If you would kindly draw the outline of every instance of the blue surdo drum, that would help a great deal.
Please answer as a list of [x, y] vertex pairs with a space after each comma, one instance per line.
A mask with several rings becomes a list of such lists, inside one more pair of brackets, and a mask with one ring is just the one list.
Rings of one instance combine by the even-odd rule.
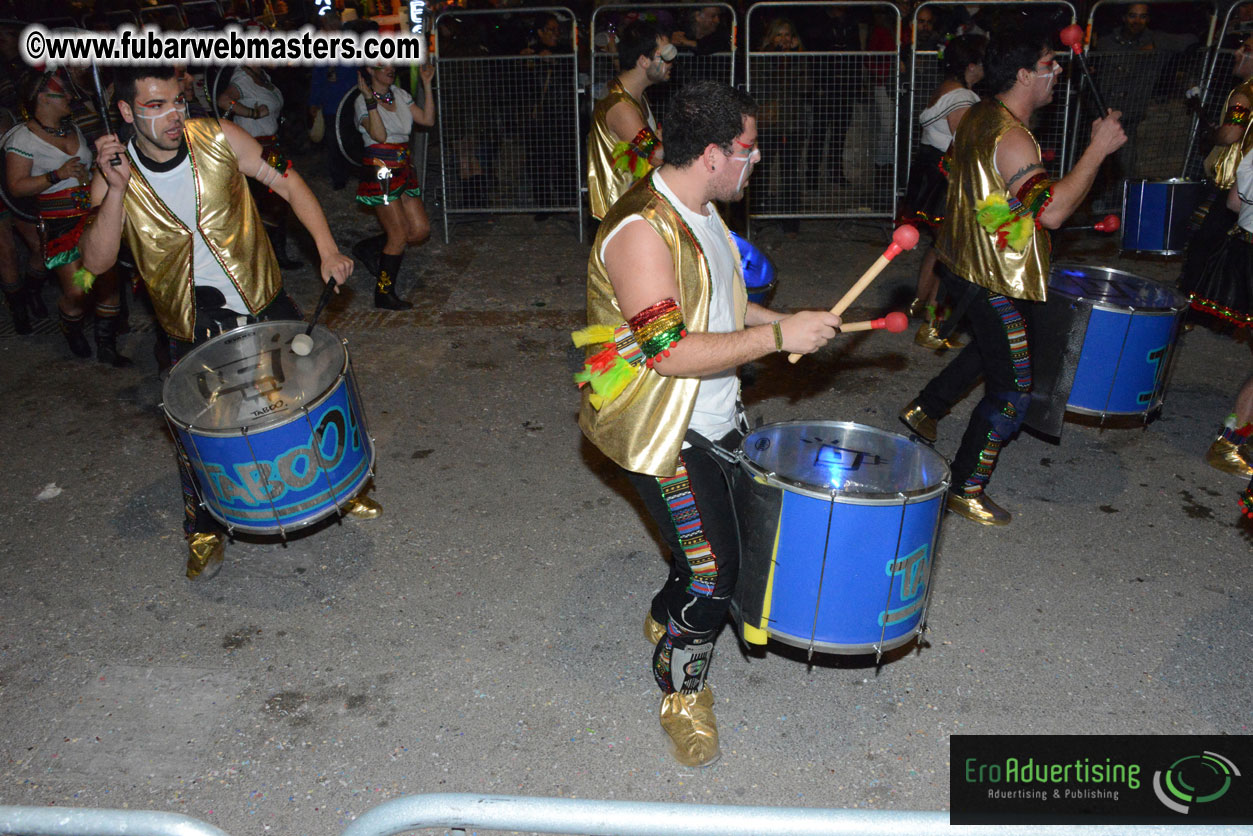
[[305, 332], [306, 324], [298, 321], [268, 321], [226, 332], [194, 348], [172, 369], [164, 387], [164, 412], [198, 479], [207, 510], [230, 529], [253, 533], [281, 533], [313, 524], [334, 513], [361, 490], [373, 472], [374, 446], [367, 430], [346, 347], [331, 331], [319, 325], [312, 331], [313, 349], [304, 357], [291, 350], [292, 337]]
[[1081, 343], [1071, 339], [1069, 364], [1073, 366], [1073, 381], [1065, 398], [1067, 411], [1094, 416], [1145, 416], [1161, 407], [1166, 390], [1167, 372], [1189, 303], [1186, 297], [1174, 288], [1123, 271], [1077, 264], [1056, 264], [1051, 271], [1048, 305], [1066, 307], [1073, 322], [1071, 332], [1081, 335]]
[[1121, 249], [1128, 252], [1140, 252], [1174, 256], [1183, 252], [1190, 233], [1190, 221], [1192, 214], [1204, 196], [1206, 185], [1202, 182], [1177, 179], [1160, 181], [1140, 180], [1124, 180], [1121, 231]]
[[764, 645], [769, 637], [807, 650], [839, 654], [881, 653], [908, 643], [924, 629], [928, 588], [940, 518], [951, 474], [945, 461], [935, 450], [894, 433], [854, 423], [793, 421], [765, 425], [747, 436], [740, 447], [735, 500], [743, 543], [741, 572], [732, 608], [746, 643]]

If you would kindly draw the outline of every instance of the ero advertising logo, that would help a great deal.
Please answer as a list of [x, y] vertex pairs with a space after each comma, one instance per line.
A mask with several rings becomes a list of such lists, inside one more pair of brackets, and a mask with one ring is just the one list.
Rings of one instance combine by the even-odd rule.
[[954, 735], [951, 739], [951, 823], [956, 824], [1168, 824], [1184, 817], [1195, 823], [1253, 823], [1253, 794], [1243, 774], [1253, 760], [1253, 737], [1131, 735], [1127, 736], [992, 736]]

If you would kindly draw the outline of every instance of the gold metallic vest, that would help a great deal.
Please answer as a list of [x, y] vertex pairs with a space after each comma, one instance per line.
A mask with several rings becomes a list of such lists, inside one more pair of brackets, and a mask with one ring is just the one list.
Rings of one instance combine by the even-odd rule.
[[[266, 307], [283, 287], [278, 265], [244, 176], [239, 170], [237, 158], [216, 119], [188, 119], [184, 130], [197, 197], [197, 225], [213, 254], [254, 315]], [[146, 283], [158, 321], [170, 336], [187, 342], [193, 339], [195, 319], [193, 261], [193, 234], [161, 199], [131, 157], [132, 173], [124, 200], [125, 218], [122, 232], [133, 254], [140, 274]]]
[[945, 221], [941, 227], [936, 244], [937, 256], [959, 276], [994, 293], [1017, 299], [1045, 301], [1050, 259], [1050, 241], [1046, 230], [1037, 228], [1021, 254], [1008, 247], [998, 248], [995, 236], [984, 229], [976, 219], [976, 202], [993, 194], [1009, 195], [1005, 182], [995, 166], [995, 152], [1000, 139], [1012, 129], [1025, 127], [995, 99], [987, 99], [971, 107], [960, 123], [953, 142], [954, 150], [949, 176]]
[[[636, 109], [645, 125], [649, 124], [650, 111], [646, 100], [636, 101], [623, 87], [616, 77], [609, 85], [606, 95], [595, 104], [588, 140], [588, 159], [587, 168], [589, 203], [590, 212], [595, 219], [602, 220], [613, 205], [635, 182], [630, 171], [614, 169], [613, 151], [619, 140], [609, 129], [606, 122], [609, 111], [619, 103], [626, 102]], [[630, 141], [633, 137], [624, 137], [625, 141]]]
[[[700, 378], [663, 376], [641, 364], [636, 376], [621, 393], [597, 410], [589, 403], [590, 387], [584, 387], [579, 422], [584, 434], [608, 457], [629, 471], [664, 477], [674, 475], [699, 388]], [[689, 332], [707, 332], [713, 286], [709, 263], [692, 232], [671, 203], [652, 186], [653, 171], [627, 192], [611, 209], [602, 222], [589, 257], [587, 303], [588, 325], [620, 326], [624, 321], [601, 254], [604, 239], [630, 215], [640, 215], [663, 238], [670, 252], [679, 289], [678, 303]], [[747, 303], [747, 296], [737, 259], [734, 281], [735, 323], [737, 330], [742, 329]], [[737, 252], [728, 233], [728, 245]], [[589, 355], [599, 349], [593, 346], [588, 349]]]
[[[1203, 165], [1205, 173], [1221, 190], [1228, 190], [1236, 181], [1236, 170], [1240, 161], [1253, 145], [1253, 134], [1249, 129], [1253, 124], [1253, 117], [1245, 125], [1245, 129], [1241, 141], [1229, 145], [1215, 146], [1206, 158]], [[1253, 102], [1253, 78], [1244, 81], [1230, 92], [1222, 114], [1224, 119], [1232, 98], [1237, 94], [1242, 94]]]

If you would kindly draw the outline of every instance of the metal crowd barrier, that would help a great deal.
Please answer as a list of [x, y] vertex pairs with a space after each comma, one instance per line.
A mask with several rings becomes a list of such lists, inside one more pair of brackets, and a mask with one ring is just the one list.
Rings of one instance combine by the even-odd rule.
[[[1253, 33], [1253, 2], [1237, 2], [1228, 7], [1217, 34], [1212, 40], [1208, 68], [1205, 74], [1203, 86], [1203, 106], [1205, 115], [1211, 124], [1220, 125], [1223, 119], [1227, 97], [1239, 81], [1233, 73], [1235, 49]], [[1189, 179], [1204, 179], [1203, 164], [1207, 149], [1194, 132], [1190, 138], [1183, 176]]]
[[[1058, 825], [970, 826], [950, 825], [947, 812], [801, 808], [632, 802], [462, 794], [428, 794], [409, 796], [382, 803], [361, 815], [344, 830], [342, 836], [387, 836], [421, 829], [445, 828], [462, 833], [468, 828], [593, 836], [858, 836], [988, 836], [1056, 836]], [[222, 830], [187, 816], [148, 811], [0, 806], [0, 832], [12, 836], [227, 836]], [[1183, 823], [1168, 825], [1136, 825], [1133, 832], [1139, 836], [1251, 836], [1253, 826], [1229, 824], [1204, 825]], [[1084, 836], [1129, 832], [1130, 828], [1093, 825], [1066, 825], [1062, 832]]]
[[[1055, 57], [1065, 68], [1065, 82], [1056, 86], [1053, 102], [1038, 111], [1032, 129], [1042, 151], [1046, 168], [1054, 178], [1064, 173], [1070, 145], [1071, 104], [1078, 92], [1077, 80], [1073, 78], [1068, 53], [1059, 51]], [[933, 0], [921, 4], [915, 11], [913, 26], [917, 32], [916, 15], [926, 7], [947, 25], [937, 24], [937, 31], [944, 33], [952, 31], [959, 21], [970, 19], [966, 26], [979, 25], [981, 15], [1013, 15], [1028, 12], [1045, 16], [1051, 15], [1058, 30], [1076, 20], [1075, 8], [1071, 3], [1060, 0], [1021, 2], [981, 2], [969, 3]], [[912, 163], [921, 142], [921, 130], [918, 119], [944, 78], [943, 66], [936, 49], [919, 49], [918, 38], [914, 37], [911, 51], [909, 125], [910, 159]], [[970, 10], [977, 10], [972, 18]]]
[[[1150, 17], [1149, 29], [1157, 42], [1152, 50], [1130, 50], [1115, 40], [1115, 33], [1123, 24], [1122, 15], [1134, 0], [1098, 0], [1089, 14], [1087, 61], [1107, 106], [1121, 112], [1128, 142], [1104, 167], [1092, 194], [1097, 204], [1111, 209], [1121, 196], [1121, 180], [1130, 179], [1162, 180], [1182, 176], [1186, 170], [1196, 126], [1187, 105], [1186, 92], [1202, 83], [1206, 75], [1216, 12], [1214, 4], [1200, 0], [1184, 3], [1171, 1], [1172, 7], [1186, 6], [1195, 20], [1205, 23], [1202, 36], [1155, 31]], [[1077, 151], [1087, 145], [1094, 108], [1090, 104], [1079, 110], [1072, 141]], [[1149, 11], [1162, 0], [1147, 0]]]
[[[573, 13], [566, 7], [536, 7], [522, 11], [448, 11], [436, 17], [436, 53], [438, 57], [438, 102], [442, 180], [441, 187], [445, 243], [450, 239], [449, 216], [459, 214], [514, 213], [575, 213], [582, 238], [582, 174], [578, 112], [577, 23]], [[445, 39], [460, 34], [462, 43], [476, 43], [475, 33], [461, 31], [467, 26], [480, 33], [519, 16], [540, 22], [548, 15], [556, 16], [563, 33], [562, 45], [571, 47], [569, 53], [519, 55], [522, 44], [510, 45], [514, 54], [460, 56]]]
[[[895, 213], [899, 131], [901, 20], [898, 8], [890, 2], [760, 2], [749, 8], [746, 25], [747, 87], [758, 101], [763, 160], [754, 175], [748, 199], [749, 217], [774, 218], [893, 217]], [[778, 51], [771, 46], [775, 35], [789, 22], [803, 39], [803, 19], [835, 7], [865, 19], [870, 31], [877, 27], [890, 36], [891, 46], [875, 50], [820, 51], [802, 42], [800, 51]]]
[[666, 35], [684, 29], [687, 16], [706, 8], [717, 8], [721, 15], [716, 40], [719, 48], [713, 52], [697, 52], [681, 46], [668, 83], [652, 85], [647, 92], [650, 107], [659, 125], [664, 128], [664, 119], [669, 100], [675, 91], [684, 84], [700, 80], [714, 80], [734, 84], [738, 21], [734, 9], [726, 3], [702, 3], [698, 4], [631, 4], [598, 6], [591, 18], [591, 54], [588, 113], [596, 100], [604, 96], [608, 84], [618, 73], [615, 38], [617, 30], [639, 16], [654, 21]]

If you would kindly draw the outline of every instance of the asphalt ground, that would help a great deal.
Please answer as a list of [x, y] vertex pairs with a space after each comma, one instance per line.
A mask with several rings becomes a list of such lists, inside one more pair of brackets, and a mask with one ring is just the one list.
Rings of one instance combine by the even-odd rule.
[[[711, 672], [724, 757], [704, 772], [677, 767], [664, 743], [641, 621], [666, 564], [624, 477], [579, 435], [570, 330], [582, 324], [587, 249], [561, 215], [539, 222], [528, 215], [464, 221], [408, 257], [398, 286], [415, 311], [375, 313], [365, 276], [331, 306], [325, 322], [347, 341], [378, 453], [375, 494], [386, 510], [379, 521], [327, 523], [289, 538], [239, 536], [215, 580], [192, 584], [183, 575], [182, 503], [143, 312], [122, 344], [138, 363], [124, 372], [73, 359], [56, 333], [0, 339], [0, 508], [0, 803], [165, 810], [187, 814], [234, 833], [338, 834], [350, 820], [388, 798], [435, 791], [612, 799], [879, 809], [948, 809], [950, 734], [1249, 734], [1250, 530], [1235, 508], [1242, 481], [1209, 468], [1202, 459], [1250, 368], [1250, 346], [1200, 326], [1183, 337], [1161, 418], [1129, 429], [1068, 423], [1058, 444], [1025, 433], [1003, 452], [990, 493], [1016, 515], [1010, 527], [990, 530], [950, 516], [942, 524], [924, 640], [885, 658], [807, 655], [781, 644], [746, 654], [726, 628]], [[897, 432], [896, 413], [948, 359], [914, 346], [910, 331], [848, 336], [792, 367], [779, 355], [756, 364], [744, 395], [752, 418], [853, 421]], [[780, 269], [776, 308], [828, 307], [885, 248], [889, 232], [881, 223], [805, 221], [795, 241], [766, 223], [756, 233]], [[1170, 281], [1178, 263], [1157, 258], [1121, 259], [1110, 242], [1071, 235], [1057, 238], [1057, 255]], [[902, 254], [848, 315], [850, 321], [900, 308], [909, 300], [921, 252]], [[346, 190], [334, 193], [312, 172], [341, 247], [374, 230]], [[976, 396], [941, 423], [938, 451], [953, 454]], [[309, 312], [319, 289], [310, 267], [287, 274], [288, 289]], [[895, 538], [895, 531], [845, 531], [847, 538]]]

